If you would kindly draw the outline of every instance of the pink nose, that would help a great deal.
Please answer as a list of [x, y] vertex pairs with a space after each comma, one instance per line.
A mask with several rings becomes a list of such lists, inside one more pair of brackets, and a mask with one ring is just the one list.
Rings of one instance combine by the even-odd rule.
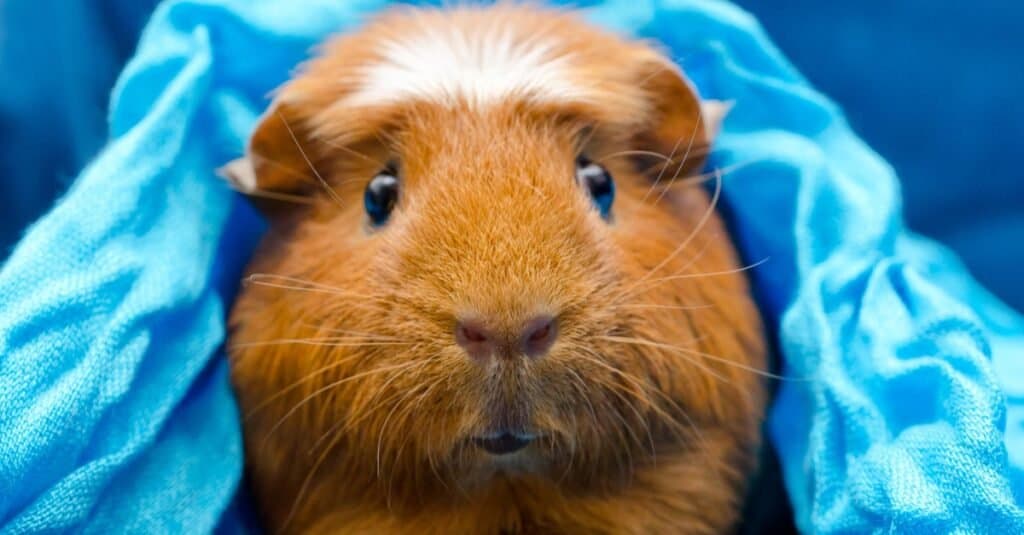
[[533, 358], [540, 357], [547, 353], [557, 336], [557, 324], [552, 316], [542, 315], [530, 319], [518, 333], [508, 334], [487, 327], [483, 322], [475, 320], [464, 320], [457, 323], [455, 331], [456, 342], [465, 349], [472, 359], [482, 361], [491, 358], [511, 358], [517, 355], [523, 355]]

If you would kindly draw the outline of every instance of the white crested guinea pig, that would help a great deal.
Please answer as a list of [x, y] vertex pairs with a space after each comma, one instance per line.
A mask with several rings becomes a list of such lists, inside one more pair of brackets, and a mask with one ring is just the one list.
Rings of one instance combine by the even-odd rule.
[[272, 222], [229, 319], [232, 377], [244, 419], [247, 474], [266, 528], [273, 532], [406, 534], [723, 533], [735, 528], [749, 476], [755, 467], [765, 400], [765, 340], [742, 266], [715, 209], [721, 177], [701, 173], [723, 107], [701, 101], [680, 70], [654, 47], [591, 27], [574, 14], [524, 5], [428, 9], [400, 8], [377, 17], [358, 31], [332, 39], [282, 88], [254, 131], [247, 156], [226, 166], [224, 174], [252, 197]]

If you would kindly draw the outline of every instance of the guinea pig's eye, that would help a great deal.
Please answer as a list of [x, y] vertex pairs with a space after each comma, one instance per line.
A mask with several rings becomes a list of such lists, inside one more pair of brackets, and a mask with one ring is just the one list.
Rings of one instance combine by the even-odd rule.
[[613, 179], [609, 172], [603, 167], [580, 155], [576, 163], [576, 177], [579, 184], [585, 188], [593, 200], [600, 213], [606, 220], [609, 216], [612, 204], [614, 199], [615, 187]]
[[383, 225], [389, 217], [397, 201], [398, 196], [399, 182], [396, 171], [390, 167], [381, 171], [368, 183], [364, 195], [364, 205], [371, 222], [375, 226]]

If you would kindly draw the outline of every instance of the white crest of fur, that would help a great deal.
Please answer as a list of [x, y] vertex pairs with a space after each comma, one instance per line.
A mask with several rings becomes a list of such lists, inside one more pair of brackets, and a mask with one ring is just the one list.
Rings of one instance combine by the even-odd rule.
[[358, 106], [384, 104], [413, 100], [422, 100], [450, 106], [460, 101], [479, 107], [510, 97], [519, 97], [542, 101], [560, 102], [586, 100], [586, 91], [571, 75], [570, 56], [554, 53], [555, 43], [519, 35], [507, 27], [493, 26], [480, 28], [440, 28], [421, 27], [413, 34], [387, 40], [379, 52], [380, 58], [364, 70], [362, 87], [346, 99], [346, 104]]

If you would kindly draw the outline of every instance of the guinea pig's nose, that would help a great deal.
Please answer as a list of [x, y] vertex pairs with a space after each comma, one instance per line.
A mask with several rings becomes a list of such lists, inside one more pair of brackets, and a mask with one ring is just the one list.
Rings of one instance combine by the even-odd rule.
[[527, 321], [517, 334], [510, 336], [489, 327], [484, 322], [472, 319], [461, 320], [456, 324], [455, 335], [456, 342], [465, 349], [472, 359], [482, 361], [495, 357], [509, 357], [520, 355], [534, 358], [542, 356], [547, 353], [557, 336], [557, 325], [555, 319], [548, 315], [535, 316]]
[[524, 330], [519, 339], [519, 345], [522, 352], [528, 356], [533, 357], [538, 357], [544, 355], [549, 350], [557, 335], [557, 325], [554, 318], [546, 316], [538, 316], [528, 321]]

